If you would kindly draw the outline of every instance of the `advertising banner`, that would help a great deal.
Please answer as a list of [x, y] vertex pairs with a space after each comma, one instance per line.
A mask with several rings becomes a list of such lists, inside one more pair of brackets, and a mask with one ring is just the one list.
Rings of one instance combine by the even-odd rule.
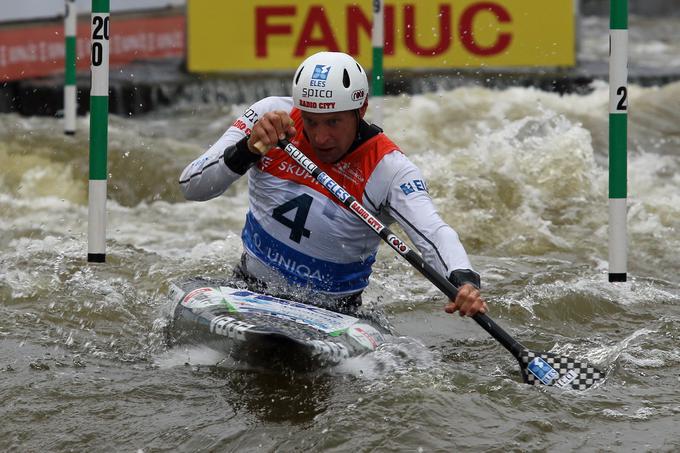
[[[64, 72], [65, 47], [64, 28], [63, 22], [54, 24], [15, 26], [0, 29], [0, 81], [5, 81], [45, 76]], [[120, 65], [137, 60], [185, 56], [185, 15], [175, 16], [120, 19], [111, 21], [110, 60], [111, 65]], [[77, 27], [76, 52], [78, 70], [90, 70], [90, 20], [79, 20]]]
[[[51, 20], [64, 14], [64, 0], [35, 0], [7, 1], [3, 2], [4, 8], [0, 8], [0, 24], [4, 23], [20, 21], [24, 22], [42, 20]], [[121, 12], [125, 12], [159, 10], [164, 10], [170, 7], [184, 8], [186, 4], [186, 0], [112, 0], [110, 3], [110, 11], [114, 16]], [[77, 14], [87, 15], [91, 14], [92, 0], [74, 0]]]
[[[512, 67], [540, 67], [573, 66], [575, 62], [575, 24], [573, 0], [417, 0], [386, 0], [384, 12], [384, 64], [386, 69], [430, 69]], [[372, 0], [334, 0], [323, 5], [317, 0], [254, 0], [234, 2], [215, 2], [200, 0], [189, 0], [187, 7], [188, 17], [188, 66], [190, 71], [203, 72], [273, 71], [294, 69], [306, 56], [321, 50], [344, 51], [354, 56], [367, 67], [371, 60]]]

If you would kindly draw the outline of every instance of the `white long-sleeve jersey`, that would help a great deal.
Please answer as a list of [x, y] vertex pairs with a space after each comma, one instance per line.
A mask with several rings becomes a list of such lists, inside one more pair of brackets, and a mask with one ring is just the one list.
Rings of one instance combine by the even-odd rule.
[[[261, 159], [245, 150], [243, 141], [259, 118], [267, 112], [278, 110], [289, 111], [297, 121], [298, 136], [290, 140], [301, 148], [305, 145], [299, 111], [294, 112], [292, 99], [288, 97], [268, 97], [254, 104], [201, 156], [186, 167], [180, 177], [181, 189], [188, 200], [205, 200], [217, 197], [246, 172], [249, 179], [249, 209], [242, 235], [248, 274], [265, 281], [281, 281], [335, 296], [357, 293], [366, 288], [380, 239], [370, 228], [337, 201], [309, 175], [280, 150], [272, 150]], [[440, 218], [427, 191], [427, 186], [418, 168], [376, 128], [371, 129], [376, 136], [367, 140], [383, 151], [372, 154], [373, 158], [362, 158], [364, 144], [330, 168], [329, 164], [316, 163], [343, 186], [375, 216], [386, 225], [398, 222], [426, 260], [445, 276], [459, 270], [472, 270], [472, 266], [456, 232]], [[314, 154], [308, 155], [314, 161]]]

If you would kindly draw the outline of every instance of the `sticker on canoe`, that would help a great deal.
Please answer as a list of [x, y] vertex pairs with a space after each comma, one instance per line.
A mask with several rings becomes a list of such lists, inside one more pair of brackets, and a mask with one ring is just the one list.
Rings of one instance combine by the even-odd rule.
[[367, 324], [358, 323], [348, 328], [347, 334], [356, 341], [363, 347], [369, 350], [375, 350], [379, 344], [383, 343], [385, 340], [382, 334], [373, 327]]
[[214, 290], [213, 288], [206, 287], [195, 289], [188, 293], [182, 300], [182, 305], [192, 308], [202, 308], [214, 305], [217, 303], [213, 301], [212, 293]]
[[307, 325], [328, 334], [346, 329], [358, 322], [357, 318], [330, 311], [322, 308], [243, 290], [226, 287], [205, 287], [192, 290], [182, 301], [183, 305], [190, 308], [203, 308], [208, 306], [221, 305], [233, 313], [249, 313], [275, 317]]

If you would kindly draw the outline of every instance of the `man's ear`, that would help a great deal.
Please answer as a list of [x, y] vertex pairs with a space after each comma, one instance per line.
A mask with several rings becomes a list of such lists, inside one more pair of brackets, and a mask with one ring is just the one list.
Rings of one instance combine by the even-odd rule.
[[360, 109], [359, 108], [359, 112], [360, 118], [364, 119], [363, 118], [367, 110], [368, 104], [368, 96]]

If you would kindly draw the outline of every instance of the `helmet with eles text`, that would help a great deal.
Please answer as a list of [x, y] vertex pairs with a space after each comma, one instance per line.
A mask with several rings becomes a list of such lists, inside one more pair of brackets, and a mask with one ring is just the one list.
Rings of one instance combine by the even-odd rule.
[[339, 112], [360, 109], [364, 104], [368, 95], [368, 83], [366, 73], [356, 60], [347, 54], [340, 52], [319, 52], [305, 59], [296, 70], [293, 81], [292, 90], [294, 106], [303, 111], [315, 113]]

